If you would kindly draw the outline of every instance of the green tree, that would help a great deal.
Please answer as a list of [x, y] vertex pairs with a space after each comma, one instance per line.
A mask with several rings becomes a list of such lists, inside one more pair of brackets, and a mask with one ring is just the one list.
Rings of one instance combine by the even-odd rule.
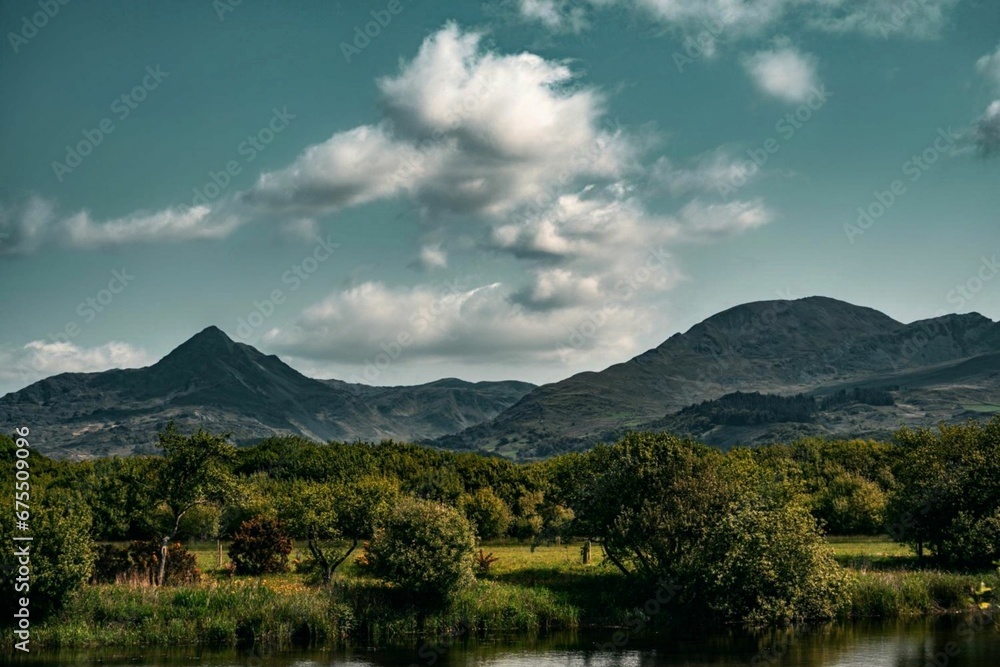
[[313, 561], [319, 569], [323, 584], [329, 584], [337, 568], [350, 557], [361, 541], [373, 535], [376, 524], [399, 496], [398, 482], [381, 477], [366, 477], [348, 485], [331, 485], [314, 482], [296, 481], [282, 484], [277, 496], [278, 514], [285, 521], [294, 535], [304, 538]]
[[512, 513], [506, 503], [489, 488], [481, 488], [474, 493], [462, 495], [460, 506], [465, 516], [475, 528], [477, 536], [481, 539], [492, 539], [504, 536], [512, 523]]
[[946, 564], [985, 568], [1000, 559], [1000, 416], [995, 416], [986, 422], [969, 421], [959, 425], [940, 425], [936, 431], [929, 429], [903, 429], [895, 434], [905, 454], [897, 467], [898, 487], [891, 497], [889, 505], [889, 532], [897, 541], [914, 546], [920, 556], [928, 546], [936, 559]]
[[195, 507], [212, 502], [222, 503], [236, 492], [236, 482], [231, 470], [236, 454], [236, 448], [227, 441], [227, 436], [215, 436], [201, 429], [189, 437], [178, 432], [174, 424], [170, 423], [159, 436], [159, 444], [164, 454], [164, 462], [161, 467], [157, 496], [166, 512], [160, 531], [161, 553], [157, 583], [163, 583], [167, 563], [169, 543], [174, 540], [180, 530], [182, 519]]
[[752, 453], [739, 449], [724, 457], [720, 452], [663, 434], [629, 434], [618, 445], [597, 447], [589, 454], [591, 477], [582, 482], [574, 507], [579, 524], [591, 535], [602, 538], [607, 557], [626, 574], [665, 579], [684, 588], [683, 598], [724, 619], [754, 622], [830, 617], [842, 598], [846, 578], [819, 534], [815, 520], [799, 500], [797, 491], [755, 461]]
[[813, 513], [825, 526], [830, 533], [838, 535], [874, 535], [883, 530], [888, 499], [886, 494], [878, 484], [856, 473], [843, 472], [837, 475], [825, 485], [823, 489], [817, 493], [813, 501]]
[[467, 519], [454, 508], [436, 502], [410, 498], [399, 503], [385, 518], [377, 528], [368, 550], [376, 574], [397, 585], [427, 606], [445, 602], [458, 590], [474, 581], [472, 561], [475, 539], [473, 530]]
[[155, 509], [159, 502], [158, 492], [159, 476], [163, 462], [160, 457], [137, 456], [103, 458], [81, 464], [87, 467], [83, 483], [87, 503], [91, 508], [93, 515], [93, 532], [95, 539], [116, 541], [146, 537], [159, 530]]

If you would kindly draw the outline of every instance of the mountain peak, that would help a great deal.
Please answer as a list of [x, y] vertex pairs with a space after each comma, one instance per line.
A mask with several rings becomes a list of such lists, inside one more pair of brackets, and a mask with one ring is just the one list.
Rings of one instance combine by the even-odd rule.
[[181, 344], [160, 360], [157, 365], [172, 365], [178, 363], [185, 363], [196, 362], [207, 363], [213, 360], [230, 357], [235, 351], [242, 347], [247, 347], [235, 342], [224, 332], [216, 326], [212, 325], [205, 328]]
[[716, 314], [691, 328], [686, 335], [695, 337], [724, 334], [732, 340], [733, 335], [748, 340], [761, 340], [774, 343], [790, 336], [803, 337], [802, 344], [814, 347], [835, 344], [841, 339], [881, 333], [898, 329], [903, 324], [878, 311], [828, 297], [813, 296], [794, 300], [781, 300], [759, 301], [738, 305]]

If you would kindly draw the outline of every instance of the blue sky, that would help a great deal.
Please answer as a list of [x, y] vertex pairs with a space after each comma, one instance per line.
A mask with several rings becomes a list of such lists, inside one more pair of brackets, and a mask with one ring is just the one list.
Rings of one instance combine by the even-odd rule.
[[312, 375], [381, 384], [408, 384], [443, 377], [551, 381], [627, 359], [724, 308], [748, 301], [825, 295], [876, 308], [904, 321], [969, 310], [1000, 320], [1000, 232], [1000, 4], [985, 0], [571, 0], [514, 0], [492, 3], [427, 2], [70, 2], [37, 1], [0, 4], [3, 103], [0, 107], [0, 394], [54, 373], [146, 365], [211, 323]]

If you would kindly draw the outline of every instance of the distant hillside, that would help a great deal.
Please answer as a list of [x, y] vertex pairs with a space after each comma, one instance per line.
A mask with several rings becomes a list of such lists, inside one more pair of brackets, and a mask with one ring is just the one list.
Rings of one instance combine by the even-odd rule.
[[275, 357], [234, 341], [216, 327], [208, 327], [148, 368], [85, 374], [69, 373], [48, 378], [0, 399], [0, 430], [10, 431], [17, 425], [30, 424], [38, 447], [44, 453], [75, 457], [150, 451], [158, 433], [171, 419], [185, 429], [203, 427], [220, 432], [231, 432], [238, 443], [249, 443], [274, 434], [298, 434], [315, 440], [394, 439], [417, 441], [455, 432], [497, 415], [535, 386], [524, 382], [466, 382], [450, 379], [413, 387], [373, 387], [307, 378]]
[[187, 430], [199, 427], [232, 434], [237, 443], [249, 443], [274, 434], [296, 434], [316, 440], [398, 439], [527, 459], [583, 448], [617, 437], [627, 429], [669, 430], [724, 447], [819, 435], [835, 437], [886, 437], [902, 425], [930, 425], [1000, 412], [1000, 324], [974, 313], [902, 324], [877, 311], [820, 296], [797, 300], [750, 303], [721, 312], [629, 361], [539, 387], [521, 382], [466, 382], [450, 378], [412, 387], [378, 387], [305, 377], [277, 358], [232, 340], [214, 326], [202, 331], [149, 368], [53, 376], [0, 399], [0, 431], [31, 424], [40, 450], [51, 454], [80, 457], [150, 450], [160, 429], [171, 419]]
[[664, 419], [688, 406], [737, 392], [790, 395], [805, 393], [820, 396], [843, 389], [898, 385], [893, 405], [875, 406], [850, 401], [830, 410], [827, 417], [804, 424], [719, 425], [698, 434], [710, 442], [732, 445], [737, 437], [759, 442], [803, 434], [854, 435], [888, 434], [903, 424], [933, 424], [940, 420], [952, 421], [989, 411], [1000, 402], [1000, 378], [993, 355], [1000, 351], [1000, 325], [978, 314], [950, 315], [905, 325], [877, 311], [821, 296], [791, 301], [771, 301], [746, 304], [719, 313], [633, 359], [599, 372], [582, 373], [535, 389], [496, 418], [436, 441], [444, 447], [498, 452], [508, 456], [532, 458], [590, 446], [597, 441], [613, 439], [626, 429], [666, 427]]

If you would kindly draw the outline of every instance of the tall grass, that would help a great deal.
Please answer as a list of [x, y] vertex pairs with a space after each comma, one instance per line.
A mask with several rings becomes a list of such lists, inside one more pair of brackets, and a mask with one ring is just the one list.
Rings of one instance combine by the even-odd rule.
[[965, 611], [973, 607], [974, 603], [972, 591], [982, 582], [996, 590], [1000, 590], [1000, 576], [993, 574], [978, 576], [936, 571], [863, 571], [857, 573], [853, 578], [849, 603], [843, 611], [843, 615], [853, 619], [868, 618], [891, 619]]
[[577, 609], [559, 600], [553, 592], [542, 588], [532, 589], [483, 580], [460, 593], [448, 608], [428, 611], [410, 603], [398, 590], [376, 580], [343, 580], [330, 589], [289, 586], [271, 587], [262, 583], [250, 584], [239, 582], [155, 589], [146, 586], [104, 585], [84, 587], [59, 617], [33, 627], [32, 645], [48, 647], [75, 647], [207, 644], [233, 647], [259, 643], [278, 647], [332, 645], [361, 641], [387, 642], [424, 634], [446, 635], [461, 627], [463, 632], [534, 632], [577, 627]]

